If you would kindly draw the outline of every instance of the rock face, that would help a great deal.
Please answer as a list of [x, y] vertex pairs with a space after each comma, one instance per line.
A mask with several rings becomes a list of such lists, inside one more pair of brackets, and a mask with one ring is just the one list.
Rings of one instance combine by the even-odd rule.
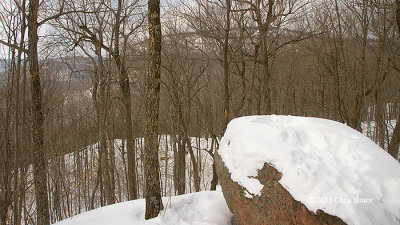
[[283, 225], [315, 225], [319, 224], [334, 225], [341, 225], [346, 224], [338, 217], [327, 214], [321, 210], [317, 210], [317, 215], [309, 211], [302, 203], [295, 200], [278, 182], [282, 175], [274, 168], [268, 164], [264, 164], [263, 169], [258, 172], [258, 179], [264, 186], [261, 192], [261, 196], [255, 196], [252, 198], [245, 197], [245, 190], [237, 183], [232, 181], [230, 173], [224, 164], [218, 152], [215, 153], [215, 159], [217, 174], [222, 188], [223, 194], [230, 210], [235, 216], [238, 225], [272, 225], [276, 224]]

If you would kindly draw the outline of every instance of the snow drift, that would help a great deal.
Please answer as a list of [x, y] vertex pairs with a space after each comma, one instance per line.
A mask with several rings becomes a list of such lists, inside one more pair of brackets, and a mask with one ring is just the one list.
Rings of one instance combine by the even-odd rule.
[[177, 196], [167, 197], [163, 198], [164, 209], [158, 217], [148, 220], [144, 220], [145, 208], [145, 199], [140, 199], [111, 205], [90, 211], [81, 214], [59, 222], [53, 225], [133, 225], [184, 225], [192, 224], [201, 225], [230, 225], [233, 216], [230, 212], [226, 204], [221, 191], [207, 191]]
[[250, 198], [259, 195], [263, 186], [257, 178], [257, 171], [262, 169], [266, 162], [283, 174], [280, 183], [297, 201], [301, 202], [311, 211], [315, 213], [319, 208], [329, 214], [337, 216], [347, 223], [364, 225], [371, 224], [400, 224], [400, 164], [387, 153], [364, 135], [343, 124], [324, 119], [273, 115], [271, 116], [252, 116], [235, 119], [230, 122], [220, 144], [219, 154], [230, 172], [232, 180], [237, 182], [247, 191], [246, 195]]

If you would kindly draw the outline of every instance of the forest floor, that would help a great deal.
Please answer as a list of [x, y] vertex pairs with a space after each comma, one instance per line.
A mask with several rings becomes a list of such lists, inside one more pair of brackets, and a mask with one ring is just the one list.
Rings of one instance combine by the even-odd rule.
[[230, 225], [233, 217], [226, 204], [223, 196], [221, 190], [215, 191], [205, 191], [178, 196], [164, 197], [163, 200], [164, 210], [155, 218], [147, 221], [144, 219], [145, 207], [145, 203], [144, 199], [140, 199], [136, 200], [119, 203], [89, 211], [56, 223], [55, 225], [133, 225], [157, 225], [161, 224], [166, 225], [186, 225], [190, 224], [203, 225]]

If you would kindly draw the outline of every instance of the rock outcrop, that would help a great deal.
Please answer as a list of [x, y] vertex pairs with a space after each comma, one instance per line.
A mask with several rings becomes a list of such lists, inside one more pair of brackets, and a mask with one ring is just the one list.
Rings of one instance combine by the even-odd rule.
[[261, 196], [254, 196], [250, 198], [245, 197], [245, 191], [242, 186], [232, 180], [230, 172], [226, 167], [219, 154], [216, 151], [215, 159], [217, 174], [222, 188], [223, 194], [230, 210], [235, 216], [238, 225], [272, 225], [276, 224], [283, 225], [315, 225], [319, 224], [334, 225], [342, 225], [346, 224], [338, 217], [327, 214], [319, 209], [316, 214], [308, 210], [302, 203], [295, 200], [288, 191], [283, 188], [278, 181], [280, 180], [282, 175], [273, 167], [265, 162], [263, 169], [258, 172], [258, 179], [264, 186], [261, 192]]

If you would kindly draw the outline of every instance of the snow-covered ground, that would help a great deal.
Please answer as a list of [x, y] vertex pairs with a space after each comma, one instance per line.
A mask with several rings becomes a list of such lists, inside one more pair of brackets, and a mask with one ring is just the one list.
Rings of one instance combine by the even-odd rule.
[[[95, 143], [78, 152], [65, 155], [65, 158], [68, 174], [74, 186], [78, 186], [80, 182], [88, 186], [88, 190], [94, 188], [97, 174], [97, 169], [99, 148], [99, 144]], [[159, 135], [159, 157], [161, 181], [161, 188], [163, 196], [175, 195], [173, 183], [173, 167], [174, 147], [171, 135]], [[212, 177], [212, 157], [203, 149], [210, 150], [212, 142], [211, 139], [191, 137], [191, 142], [195, 157], [199, 165], [200, 173], [200, 190], [209, 190]], [[113, 140], [108, 140], [107, 144], [109, 151], [114, 153], [113, 160], [114, 160], [115, 174], [117, 185], [121, 185], [121, 198], [117, 201], [125, 201], [124, 196], [126, 196], [127, 186], [127, 162], [126, 141], [123, 142], [120, 138]], [[143, 196], [144, 178], [144, 167], [142, 159], [144, 156], [144, 138], [135, 138], [136, 154], [137, 178], [139, 192], [139, 197]], [[192, 175], [192, 167], [190, 158], [190, 154], [186, 154], [186, 192], [189, 193], [195, 191]], [[82, 176], [76, 176], [76, 173], [82, 173]], [[79, 178], [79, 180], [74, 179]]]
[[[365, 122], [361, 122], [361, 127], [363, 134], [370, 138], [372, 140], [377, 142], [378, 141], [376, 135], [376, 125], [375, 121], [363, 121]], [[387, 150], [389, 143], [389, 142], [391, 139], [394, 129], [396, 125], [396, 120], [386, 120], [384, 121], [385, 137], [384, 148]]]
[[164, 209], [156, 218], [149, 220], [144, 220], [145, 204], [144, 199], [135, 200], [111, 205], [97, 209], [66, 219], [55, 224], [56, 225], [142, 225], [186, 225], [190, 224], [201, 225], [230, 225], [233, 217], [226, 204], [221, 191], [206, 191], [183, 195], [163, 198]]
[[230, 122], [225, 134], [220, 143], [219, 153], [231, 173], [231, 177], [246, 189], [248, 198], [259, 195], [263, 186], [257, 179], [257, 171], [261, 169], [266, 161], [282, 173], [281, 184], [295, 199], [301, 202], [311, 211], [316, 212], [319, 208], [332, 215], [336, 215], [348, 224], [364, 225], [385, 224], [389, 225], [400, 224], [400, 164], [387, 153], [368, 138], [347, 126], [337, 122], [323, 119], [272, 115], [273, 116], [252, 116], [235, 119]]
[[[78, 151], [68, 154], [63, 157], [55, 157], [49, 161], [48, 167], [49, 171], [49, 179], [48, 183], [49, 191], [49, 202], [52, 207], [51, 213], [53, 217], [61, 214], [61, 218], [66, 218], [90, 210], [92, 204], [94, 208], [100, 207], [101, 196], [98, 187], [96, 190], [97, 169], [98, 171], [99, 144], [95, 143]], [[122, 202], [127, 201], [127, 161], [126, 142], [119, 139], [106, 141], [114, 171], [115, 191], [116, 202]], [[161, 190], [163, 196], [173, 196], [175, 193], [173, 182], [173, 167], [174, 143], [173, 136], [169, 135], [159, 135], [159, 141], [160, 145], [159, 149]], [[204, 149], [210, 150], [212, 142], [211, 138], [192, 137], [191, 140], [193, 151], [199, 167], [200, 185], [200, 190], [209, 190], [212, 177], [212, 158]], [[34, 193], [32, 165], [27, 170], [27, 187], [25, 203], [26, 214], [28, 218], [27, 224], [33, 223], [36, 219], [36, 211]], [[142, 138], [135, 139], [137, 172], [138, 194], [139, 199], [143, 197], [144, 177], [143, 169], [144, 139]], [[186, 193], [190, 193], [195, 191], [192, 173], [192, 167], [190, 158], [190, 154], [186, 154]], [[61, 209], [58, 213], [55, 209], [56, 206]], [[55, 202], [56, 196], [58, 197], [58, 202]]]

